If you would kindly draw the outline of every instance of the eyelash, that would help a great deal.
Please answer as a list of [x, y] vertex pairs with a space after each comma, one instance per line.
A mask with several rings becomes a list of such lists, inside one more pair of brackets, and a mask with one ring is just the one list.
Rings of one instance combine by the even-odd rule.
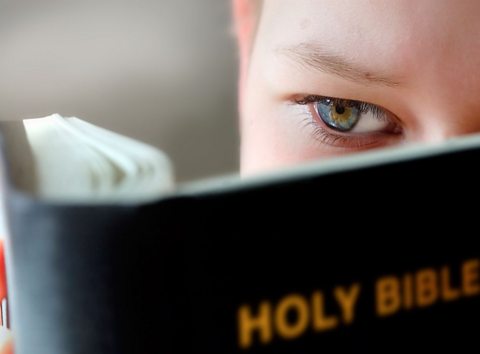
[[302, 98], [294, 101], [300, 105], [306, 105], [318, 102], [324, 100], [329, 100], [335, 105], [341, 103], [357, 108], [361, 113], [372, 113], [379, 119], [385, 119], [386, 115], [384, 110], [377, 106], [369, 103], [359, 101], [323, 96], [309, 95]]
[[[303, 122], [305, 127], [309, 127], [312, 126], [314, 128], [313, 137], [324, 144], [336, 147], [351, 148], [358, 148], [356, 149], [366, 148], [377, 145], [379, 143], [378, 139], [372, 139], [372, 134], [369, 138], [360, 134], [352, 134], [335, 132], [324, 124], [319, 122], [319, 119], [315, 119], [312, 112], [309, 111], [306, 118]], [[378, 119], [382, 121], [388, 121], [390, 120], [386, 111], [378, 106], [369, 103], [358, 101], [325, 96], [312, 95], [308, 95], [295, 100], [296, 105], [307, 106], [324, 100], [328, 100], [334, 105], [341, 104], [357, 108], [361, 114], [371, 113]], [[377, 137], [382, 133], [376, 133]]]

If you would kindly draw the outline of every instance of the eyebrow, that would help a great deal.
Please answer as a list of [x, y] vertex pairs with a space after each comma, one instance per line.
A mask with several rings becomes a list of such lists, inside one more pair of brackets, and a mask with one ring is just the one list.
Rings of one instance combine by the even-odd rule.
[[374, 85], [392, 87], [400, 85], [398, 80], [384, 76], [380, 73], [376, 74], [362, 68], [356, 63], [350, 61], [345, 57], [336, 54], [330, 53], [315, 43], [303, 43], [298, 45], [287, 47], [282, 47], [277, 49], [277, 53], [284, 55], [297, 62], [302, 66], [312, 70], [319, 71], [337, 76], [349, 81], [364, 85]]

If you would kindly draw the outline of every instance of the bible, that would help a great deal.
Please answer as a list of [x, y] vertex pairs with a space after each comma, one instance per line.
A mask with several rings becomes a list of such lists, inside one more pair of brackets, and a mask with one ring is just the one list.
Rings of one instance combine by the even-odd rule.
[[480, 153], [480, 137], [475, 135], [453, 139], [439, 144], [391, 148], [320, 161], [254, 177], [224, 176], [175, 186], [172, 164], [164, 153], [149, 146], [77, 119], [54, 116], [41, 119], [0, 123], [2, 195], [6, 225], [6, 243], [9, 290], [9, 309], [17, 354], [78, 354], [135, 353], [288, 354], [330, 352], [441, 351], [466, 352], [477, 345], [477, 320], [480, 313], [480, 252], [475, 245]]

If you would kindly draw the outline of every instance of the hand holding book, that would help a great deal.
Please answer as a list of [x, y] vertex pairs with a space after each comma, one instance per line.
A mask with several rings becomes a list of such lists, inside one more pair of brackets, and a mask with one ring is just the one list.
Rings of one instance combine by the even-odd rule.
[[10, 333], [7, 329], [3, 328], [0, 328], [0, 354], [12, 354], [14, 353], [13, 348], [13, 341]]
[[[12, 338], [10, 332], [6, 327], [4, 323], [0, 324], [0, 354], [13, 354], [13, 343]], [[5, 265], [4, 256], [4, 249], [3, 242], [0, 238], [0, 299], [5, 299], [7, 294], [6, 283]]]

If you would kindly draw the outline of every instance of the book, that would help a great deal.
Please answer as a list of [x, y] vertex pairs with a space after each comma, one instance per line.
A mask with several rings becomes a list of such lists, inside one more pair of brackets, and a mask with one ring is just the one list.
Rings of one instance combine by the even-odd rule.
[[[58, 153], [34, 144], [28, 123], [1, 123], [4, 199], [8, 230], [7, 255], [11, 322], [16, 341], [16, 354], [182, 353], [311, 354], [324, 351], [349, 352], [468, 352], [477, 345], [480, 304], [480, 252], [476, 245], [480, 139], [477, 135], [452, 139], [441, 144], [412, 146], [362, 153], [244, 179], [232, 175], [175, 187], [166, 155], [138, 143], [88, 125], [88, 139], [74, 138], [62, 130], [39, 139], [44, 144], [58, 147], [62, 139], [71, 146], [68, 155], [44, 156]], [[150, 179], [141, 174], [138, 180], [156, 181], [141, 187], [133, 179], [128, 182], [138, 193], [122, 187], [122, 178], [127, 178], [118, 161], [109, 158], [107, 145], [120, 148], [114, 152], [127, 155], [131, 162], [149, 155], [148, 164], [159, 166]], [[77, 183], [77, 179], [92, 175], [94, 155], [108, 159], [115, 173], [106, 173], [108, 187], [95, 189], [98, 183]], [[34, 122], [42, 132], [69, 123], [69, 129], [85, 132], [83, 122], [55, 117]], [[61, 194], [37, 179], [44, 159], [50, 161], [44, 173], [66, 187]], [[79, 154], [72, 158], [74, 173], [66, 168], [71, 153]], [[76, 169], [78, 155], [85, 158], [82, 169]]]

